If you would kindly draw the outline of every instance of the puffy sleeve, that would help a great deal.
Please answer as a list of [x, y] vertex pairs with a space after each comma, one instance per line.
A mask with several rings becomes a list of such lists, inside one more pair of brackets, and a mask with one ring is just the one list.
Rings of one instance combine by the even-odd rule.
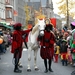
[[28, 29], [20, 32], [22, 32], [22, 35], [26, 34], [30, 34], [28, 33], [32, 30], [30, 29]]

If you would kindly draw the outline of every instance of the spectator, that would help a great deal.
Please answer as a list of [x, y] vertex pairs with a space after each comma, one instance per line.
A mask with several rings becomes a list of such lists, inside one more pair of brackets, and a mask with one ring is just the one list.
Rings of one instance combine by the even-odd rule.
[[57, 63], [58, 63], [58, 59], [60, 48], [58, 44], [55, 45], [54, 56], [54, 60], [55, 58], [54, 62]]
[[67, 47], [68, 49], [67, 41], [63, 39], [62, 42], [62, 43], [60, 51], [62, 62], [63, 67], [65, 64], [67, 66], [68, 65], [67, 62], [68, 57], [67, 56]]

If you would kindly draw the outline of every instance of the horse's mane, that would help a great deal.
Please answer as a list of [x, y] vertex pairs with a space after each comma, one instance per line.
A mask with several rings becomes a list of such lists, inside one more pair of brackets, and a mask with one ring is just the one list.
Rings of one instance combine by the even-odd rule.
[[38, 28], [38, 25], [35, 25], [32, 30], [32, 34], [34, 34]]
[[34, 34], [38, 28], [38, 19], [35, 19], [35, 25], [32, 30], [32, 34]]

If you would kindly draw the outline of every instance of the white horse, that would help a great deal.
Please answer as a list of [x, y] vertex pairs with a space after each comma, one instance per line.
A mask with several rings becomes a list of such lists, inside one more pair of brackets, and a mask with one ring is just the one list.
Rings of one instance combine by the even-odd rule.
[[28, 49], [28, 66], [27, 71], [31, 71], [30, 65], [31, 57], [31, 52], [33, 49], [34, 53], [34, 66], [35, 70], [39, 70], [36, 63], [37, 61], [37, 52], [39, 48], [39, 47], [38, 43], [37, 38], [39, 34], [42, 36], [44, 35], [44, 31], [46, 24], [45, 25], [45, 20], [43, 19], [44, 20], [39, 20], [38, 18], [38, 23], [34, 26], [32, 30], [29, 34], [28, 37], [28, 43], [27, 41]]

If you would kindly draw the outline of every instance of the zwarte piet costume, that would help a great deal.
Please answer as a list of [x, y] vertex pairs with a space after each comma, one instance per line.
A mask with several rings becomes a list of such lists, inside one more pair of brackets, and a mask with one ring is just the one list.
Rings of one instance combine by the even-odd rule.
[[[40, 50], [40, 55], [43, 60], [44, 58], [45, 71], [45, 73], [47, 73], [49, 69], [50, 72], [53, 72], [51, 68], [51, 64], [53, 57], [54, 53], [54, 49], [55, 37], [52, 31], [51, 32], [52, 28], [52, 25], [51, 24], [47, 24], [45, 29], [44, 32], [44, 36], [39, 36], [38, 38], [40, 42], [41, 47]], [[49, 68], [47, 68], [47, 58], [49, 63]]]
[[42, 39], [40, 43], [41, 47], [40, 54], [43, 60], [44, 59], [52, 59], [53, 58], [54, 50], [54, 45], [55, 39], [53, 33], [49, 32], [48, 33], [45, 29], [44, 34], [45, 34], [42, 38]]
[[22, 36], [25, 34], [29, 33], [31, 30], [24, 30], [26, 31], [21, 30], [22, 24], [21, 23], [18, 23], [14, 24], [14, 31], [12, 35], [13, 39], [12, 40], [11, 53], [13, 53], [15, 60], [15, 65], [14, 72], [22, 73], [21, 72], [21, 70], [19, 70], [18, 65], [20, 57], [21, 59], [22, 53], [22, 46], [23, 40]]

